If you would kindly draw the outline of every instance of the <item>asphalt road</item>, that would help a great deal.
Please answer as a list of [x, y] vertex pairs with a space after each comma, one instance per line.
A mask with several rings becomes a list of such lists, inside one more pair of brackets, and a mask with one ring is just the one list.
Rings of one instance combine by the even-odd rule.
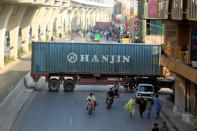
[[[73, 93], [66, 93], [61, 90], [58, 92], [48, 92], [47, 85], [46, 83], [43, 87], [37, 91], [35, 91], [29, 100], [26, 104], [16, 120], [16, 122], [13, 128], [13, 131], [151, 131], [154, 123], [157, 122], [161, 126], [163, 118], [156, 120], [153, 117], [153, 111], [151, 114], [151, 119], [148, 119], [144, 116], [141, 120], [138, 110], [138, 105], [136, 108], [136, 112], [133, 118], [130, 117], [128, 111], [123, 110], [123, 107], [128, 101], [132, 94], [123, 89], [120, 98], [115, 99], [111, 110], [106, 110], [105, 100], [106, 92], [111, 86], [77, 86]], [[98, 105], [97, 109], [91, 114], [93, 115], [88, 115], [85, 106], [85, 101], [90, 91], [94, 91]], [[161, 96], [162, 101], [165, 101], [166, 94]], [[169, 122], [167, 122], [172, 131], [173, 130]]]

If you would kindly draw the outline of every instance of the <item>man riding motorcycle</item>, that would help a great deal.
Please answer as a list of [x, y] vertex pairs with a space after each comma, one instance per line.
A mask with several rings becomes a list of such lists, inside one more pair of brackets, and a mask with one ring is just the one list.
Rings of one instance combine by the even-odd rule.
[[88, 102], [91, 102], [94, 110], [96, 106], [96, 102], [95, 97], [92, 92], [91, 92], [87, 98], [86, 100], [88, 105]]
[[111, 87], [110, 89], [107, 93], [106, 103], [107, 105], [107, 101], [110, 97], [111, 99], [113, 104], [114, 93]]

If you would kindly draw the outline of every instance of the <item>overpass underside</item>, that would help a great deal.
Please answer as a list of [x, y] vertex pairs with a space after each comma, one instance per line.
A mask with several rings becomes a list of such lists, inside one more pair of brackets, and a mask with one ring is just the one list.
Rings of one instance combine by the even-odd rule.
[[14, 60], [18, 59], [20, 48], [25, 52], [29, 52], [32, 40], [35, 41], [50, 41], [54, 38], [59, 36], [63, 36], [75, 30], [86, 30], [90, 29], [94, 26], [96, 22], [111, 22], [111, 17], [113, 6], [113, 0], [106, 0], [102, 2], [87, 0], [1, 0], [0, 3], [0, 64], [0, 68], [3, 68], [5, 65], [5, 57], [8, 57]]

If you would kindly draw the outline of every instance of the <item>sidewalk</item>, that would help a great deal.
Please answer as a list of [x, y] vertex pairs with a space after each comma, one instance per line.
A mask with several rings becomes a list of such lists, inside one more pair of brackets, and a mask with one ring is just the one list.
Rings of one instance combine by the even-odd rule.
[[21, 58], [7, 65], [2, 69], [0, 71], [0, 103], [2, 102], [5, 97], [9, 94], [17, 84], [21, 78], [25, 76], [30, 70], [31, 66], [31, 52], [29, 52], [26, 54]]
[[181, 117], [176, 115], [176, 114], [172, 112], [172, 104], [170, 103], [168, 104], [166, 104], [162, 106], [162, 110], [161, 111], [166, 118], [171, 122], [176, 130], [177, 131], [194, 131], [194, 130], [191, 125], [182, 121]]
[[[23, 106], [26, 102], [33, 91], [33, 89], [27, 89], [24, 82], [25, 74], [28, 79], [30, 79], [28, 82], [29, 85], [29, 82], [32, 82], [30, 78], [29, 73], [31, 65], [31, 52], [26, 53], [23, 57], [18, 59], [19, 60], [14, 61], [7, 65], [2, 69], [0, 71], [0, 130], [5, 131], [10, 131], [15, 120], [18, 114]], [[26, 75], [28, 73], [28, 78], [27, 75]]]

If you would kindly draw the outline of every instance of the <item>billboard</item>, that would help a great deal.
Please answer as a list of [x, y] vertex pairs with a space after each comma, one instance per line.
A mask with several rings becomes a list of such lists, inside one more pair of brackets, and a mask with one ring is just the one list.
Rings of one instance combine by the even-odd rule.
[[158, 18], [159, 8], [159, 4], [158, 0], [149, 0], [148, 5], [148, 17], [151, 18]]

